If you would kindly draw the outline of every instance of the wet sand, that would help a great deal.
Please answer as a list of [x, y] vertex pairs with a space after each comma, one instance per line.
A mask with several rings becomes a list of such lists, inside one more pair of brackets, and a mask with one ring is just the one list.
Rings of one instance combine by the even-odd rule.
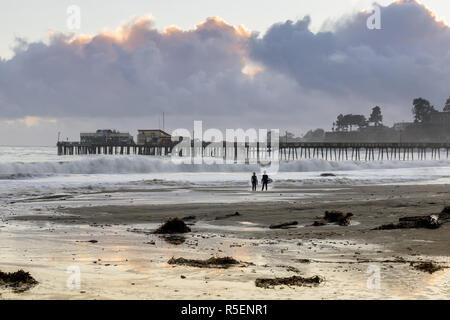
[[[383, 186], [329, 186], [294, 188], [275, 188], [266, 193], [253, 194], [245, 188], [220, 187], [213, 189], [190, 188], [186, 199], [201, 199], [172, 204], [159, 194], [167, 194], [167, 190], [123, 190], [111, 192], [80, 193], [60, 197], [22, 200], [2, 203], [0, 230], [0, 271], [15, 271], [22, 268], [30, 272], [40, 284], [23, 293], [16, 293], [0, 287], [1, 298], [10, 299], [450, 299], [450, 269], [446, 268], [431, 274], [414, 269], [410, 262], [433, 261], [445, 267], [450, 267], [450, 223], [438, 229], [372, 230], [380, 225], [397, 222], [400, 217], [439, 213], [445, 205], [450, 205], [448, 185], [388, 185]], [[195, 220], [189, 221], [192, 232], [184, 235], [184, 242], [178, 245], [172, 244], [162, 236], [150, 233], [168, 217], [177, 217], [195, 216]], [[250, 263], [224, 269], [207, 269], [170, 265], [166, 262], [172, 257], [207, 259], [214, 256], [231, 256], [240, 261]], [[326, 280], [317, 287], [295, 287], [283, 286], [272, 289], [257, 288], [254, 281], [259, 278], [290, 277], [294, 275], [309, 277], [318, 275]], [[346, 227], [335, 225], [312, 227], [312, 223], [322, 217], [326, 209], [354, 213], [351, 225]], [[79, 266], [81, 273], [81, 288], [67, 288], [67, 267]], [[298, 225], [291, 229], [269, 229], [270, 224], [297, 221]], [[368, 286], [374, 269], [380, 272], [380, 288]], [[187, 190], [171, 190], [175, 196], [172, 202], [178, 202], [176, 194]], [[239, 216], [215, 219], [239, 212]]]

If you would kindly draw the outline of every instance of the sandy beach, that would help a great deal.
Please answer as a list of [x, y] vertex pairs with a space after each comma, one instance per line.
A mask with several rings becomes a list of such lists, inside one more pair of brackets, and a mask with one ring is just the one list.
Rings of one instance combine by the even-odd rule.
[[[14, 201], [2, 201], [0, 231], [0, 270], [10, 272], [22, 269], [28, 272], [40, 283], [25, 292], [19, 293], [0, 287], [1, 299], [446, 299], [450, 298], [450, 224], [444, 224], [438, 229], [371, 230], [381, 225], [395, 223], [402, 217], [428, 215], [441, 212], [448, 203], [449, 184], [402, 185], [352, 186], [321, 185], [317, 186], [274, 187], [266, 193], [253, 193], [246, 188], [221, 186], [216, 188], [188, 187], [172, 188], [173, 204], [160, 200], [170, 191], [163, 189], [121, 189], [67, 193], [51, 197], [31, 197]], [[320, 276], [324, 281], [317, 286], [277, 286], [266, 289], [254, 285], [257, 278], [291, 277], [295, 275], [305, 277]], [[171, 258], [205, 259], [226, 256], [237, 259], [241, 264], [227, 268], [203, 268], [167, 264]], [[189, 218], [186, 222], [192, 231], [174, 239], [167, 236], [152, 234], [156, 228], [171, 217]], [[354, 213], [349, 226], [332, 224], [316, 227], [311, 224], [321, 219], [327, 209]], [[444, 267], [432, 274], [414, 268], [417, 263], [430, 261]], [[80, 284], [76, 287], [67, 282], [74, 268], [80, 271]], [[269, 225], [297, 221], [291, 229], [270, 229]], [[379, 276], [379, 286], [371, 286], [374, 270]]]

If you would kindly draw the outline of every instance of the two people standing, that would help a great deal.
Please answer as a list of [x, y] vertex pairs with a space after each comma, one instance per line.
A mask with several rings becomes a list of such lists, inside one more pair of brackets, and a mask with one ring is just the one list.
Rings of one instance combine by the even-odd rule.
[[[267, 192], [267, 187], [269, 182], [269, 178], [265, 170], [261, 180], [262, 184], [262, 190], [260, 191], [264, 191], [264, 187]], [[254, 172], [252, 177], [251, 178], [252, 187], [252, 191], [256, 191], [256, 187], [258, 183], [258, 179], [255, 172]]]

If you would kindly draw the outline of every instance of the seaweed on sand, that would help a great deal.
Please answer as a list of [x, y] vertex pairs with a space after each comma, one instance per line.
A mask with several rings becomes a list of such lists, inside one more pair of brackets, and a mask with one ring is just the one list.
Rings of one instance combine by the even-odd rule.
[[337, 223], [342, 226], [346, 226], [350, 224], [350, 220], [353, 215], [352, 213], [348, 213], [344, 215], [342, 212], [338, 211], [326, 211], [324, 216], [324, 220], [329, 221], [327, 222]]
[[433, 273], [441, 270], [445, 268], [432, 262], [423, 262], [421, 263], [416, 263], [418, 264], [411, 263], [411, 267], [412, 266], [417, 270], [430, 273], [430, 274], [434, 274]]
[[153, 232], [156, 234], [166, 234], [185, 233], [190, 232], [191, 230], [186, 224], [185, 222], [177, 217], [176, 218], [170, 219]]
[[33, 278], [30, 273], [25, 271], [21, 269], [15, 272], [8, 273], [0, 271], [0, 285], [5, 287], [10, 288], [15, 292], [23, 292], [38, 284], [38, 281]]
[[293, 277], [281, 278], [270, 278], [272, 279], [259, 278], [255, 280], [255, 285], [258, 287], [267, 289], [269, 288], [273, 288], [276, 286], [286, 285], [289, 286], [311, 286], [309, 287], [317, 286], [322, 283], [324, 279], [318, 276], [314, 276], [309, 278], [298, 276], [291, 276]]
[[183, 265], [202, 268], [223, 268], [225, 269], [231, 267], [231, 266], [240, 264], [240, 262], [231, 257], [213, 257], [206, 260], [188, 259], [182, 258], [176, 258], [172, 257], [168, 262], [168, 264], [175, 265]]
[[335, 223], [341, 226], [349, 226], [352, 218], [353, 214], [349, 212], [350, 213], [344, 214], [343, 212], [339, 211], [331, 210], [333, 211], [325, 211], [324, 217], [323, 217], [322, 221], [316, 221], [311, 225], [314, 226], [323, 226], [327, 224], [325, 223]]

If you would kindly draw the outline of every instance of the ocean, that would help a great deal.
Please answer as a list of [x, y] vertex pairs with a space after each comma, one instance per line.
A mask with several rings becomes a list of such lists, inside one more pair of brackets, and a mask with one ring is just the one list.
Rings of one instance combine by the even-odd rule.
[[[0, 147], [0, 199], [7, 199], [56, 193], [137, 188], [141, 189], [156, 188], [178, 188], [199, 187], [204, 188], [227, 187], [248, 189], [252, 171], [260, 175], [265, 169], [257, 165], [235, 164], [228, 165], [214, 164], [191, 165], [174, 163], [169, 157], [163, 157], [132, 155], [89, 155], [57, 156], [55, 147]], [[421, 184], [450, 183], [450, 161], [445, 158], [441, 160], [409, 161], [390, 160], [366, 162], [344, 161], [329, 161], [322, 159], [306, 159], [280, 163], [278, 172], [270, 172], [271, 177], [274, 181], [272, 187], [281, 188], [286, 187], [324, 185], [336, 186], [351, 185], [400, 184], [410, 183]], [[321, 173], [332, 173], [336, 176], [322, 177]]]

